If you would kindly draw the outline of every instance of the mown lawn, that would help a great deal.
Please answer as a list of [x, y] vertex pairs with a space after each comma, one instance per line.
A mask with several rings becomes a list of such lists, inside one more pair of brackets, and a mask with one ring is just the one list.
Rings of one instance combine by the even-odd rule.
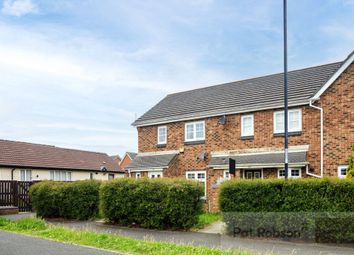
[[221, 216], [220, 213], [204, 213], [200, 215], [199, 216], [198, 223], [196, 224], [194, 228], [197, 229], [202, 229], [211, 224], [217, 221], [221, 220]]
[[84, 231], [74, 230], [48, 225], [43, 220], [32, 218], [27, 218], [16, 221], [10, 221], [0, 217], [0, 230], [23, 234], [61, 242], [94, 247], [123, 253], [141, 255], [176, 255], [180, 254], [207, 255], [249, 255], [254, 254], [249, 252], [237, 250], [223, 250], [204, 247], [197, 247], [186, 245], [180, 245], [164, 242], [144, 241], [111, 234], [102, 233], [98, 233], [90, 231]]

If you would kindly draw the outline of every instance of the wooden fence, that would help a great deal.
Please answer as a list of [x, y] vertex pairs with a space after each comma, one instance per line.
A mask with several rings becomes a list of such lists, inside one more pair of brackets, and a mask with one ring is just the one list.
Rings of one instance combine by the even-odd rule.
[[0, 180], [0, 206], [14, 206], [18, 207], [20, 212], [24, 212], [31, 211], [32, 207], [29, 195], [29, 189], [33, 182], [23, 181], [4, 181]]

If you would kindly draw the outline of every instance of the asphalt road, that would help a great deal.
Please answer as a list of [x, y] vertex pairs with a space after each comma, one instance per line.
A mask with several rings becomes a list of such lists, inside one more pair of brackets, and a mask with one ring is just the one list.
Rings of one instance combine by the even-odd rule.
[[89, 248], [75, 245], [65, 244], [57, 242], [16, 234], [0, 231], [0, 255], [117, 255], [118, 253], [109, 252], [92, 248]]

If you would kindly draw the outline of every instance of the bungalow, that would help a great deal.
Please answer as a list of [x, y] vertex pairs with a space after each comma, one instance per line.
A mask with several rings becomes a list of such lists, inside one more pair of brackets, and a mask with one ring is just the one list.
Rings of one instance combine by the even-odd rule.
[[124, 177], [124, 173], [111, 157], [104, 153], [92, 152], [80, 150], [61, 148], [54, 146], [6, 140], [0, 140], [0, 180], [36, 181], [41, 180], [68, 181], [72, 181], [89, 179], [106, 180], [117, 178]]
[[[203, 88], [168, 95], [133, 123], [138, 131], [138, 153], [134, 160], [126, 167], [132, 177], [146, 176], [151, 178], [174, 177], [183, 177], [201, 182], [204, 186], [206, 203], [210, 210], [217, 210], [217, 202], [218, 184], [225, 179], [229, 179], [228, 165], [229, 157], [236, 160], [236, 178], [284, 178], [283, 162], [284, 122], [283, 97], [283, 73], [280, 73]], [[344, 177], [346, 173], [348, 158], [351, 154], [351, 145], [354, 141], [354, 51], [343, 61], [306, 68], [289, 72], [289, 163], [290, 167], [288, 175], [292, 178], [333, 176]]]

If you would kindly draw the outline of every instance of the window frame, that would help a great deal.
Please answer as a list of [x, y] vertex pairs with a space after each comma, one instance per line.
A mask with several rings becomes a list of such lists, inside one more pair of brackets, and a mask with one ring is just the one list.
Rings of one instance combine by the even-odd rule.
[[[21, 169], [20, 172], [20, 181], [32, 181], [32, 170], [30, 169]], [[25, 178], [22, 178], [23, 177]]]
[[[295, 168], [288, 168], [288, 178], [294, 178], [294, 179], [298, 178], [302, 178], [302, 170], [303, 169], [299, 168], [293, 167]], [[285, 177], [285, 175], [283, 176], [280, 175], [280, 172], [283, 171], [284, 171], [284, 175], [285, 173], [285, 169], [283, 168], [278, 168], [277, 173], [278, 179], [286, 178]], [[299, 176], [293, 176], [292, 174], [292, 170], [298, 170], [299, 172]]]
[[231, 175], [229, 171], [230, 170], [224, 170], [223, 173], [223, 178], [227, 180], [230, 180], [231, 179]]
[[[205, 139], [205, 121], [196, 121], [194, 122], [189, 122], [185, 123], [185, 142], [191, 142], [200, 141], [204, 141]], [[197, 133], [196, 126], [199, 124], [203, 124], [203, 137], [199, 138], [198, 139], [196, 135]], [[193, 125], [193, 137], [192, 139], [188, 139], [187, 127], [190, 125]]]
[[[163, 171], [149, 171], [148, 174], [148, 178], [153, 179], [163, 178]], [[160, 174], [160, 177], [152, 177], [152, 175], [158, 175], [156, 174]]]
[[135, 179], [139, 179], [142, 178], [141, 173], [142, 172], [135, 172]]
[[[348, 171], [348, 167], [350, 166], [346, 165], [339, 165], [337, 169], [338, 173], [338, 178], [342, 178], [340, 179], [346, 178]], [[344, 167], [346, 170], [346, 175], [342, 175], [341, 172], [341, 171]]]
[[[186, 171], [186, 178], [187, 180], [191, 180], [199, 182], [204, 182], [204, 196], [200, 197], [203, 199], [206, 199], [207, 197], [207, 175], [206, 171]], [[204, 178], [202, 179], [198, 179], [198, 174], [204, 174]], [[188, 174], [194, 174], [194, 178], [192, 179], [188, 178]]]
[[[68, 182], [72, 181], [72, 171], [60, 170], [50, 170], [50, 178], [48, 178], [52, 181], [57, 181]], [[62, 178], [63, 177], [65, 178]]]
[[[288, 110], [288, 132], [301, 132], [302, 130], [302, 109], [292, 109]], [[281, 130], [277, 129], [277, 122], [276, 122], [278, 113], [279, 114], [282, 114], [284, 119], [284, 110], [280, 110], [282, 111], [275, 111], [273, 114], [273, 133], [276, 134], [283, 134], [285, 131], [283, 126]], [[299, 112], [299, 127], [293, 128], [290, 125], [290, 119], [289, 117], [291, 112]]]
[[[157, 144], [160, 145], [165, 145], [167, 142], [167, 126], [163, 125], [165, 126], [158, 126], [157, 129]], [[165, 129], [165, 132], [164, 141], [161, 142], [160, 139], [160, 129]]]
[[[242, 115], [241, 118], [241, 137], [250, 137], [254, 136], [254, 114], [249, 114], [247, 115]], [[244, 119], [246, 118], [250, 118], [251, 116], [251, 130], [250, 134], [246, 133], [245, 135], [244, 133], [244, 129], [243, 127], [244, 123]]]

